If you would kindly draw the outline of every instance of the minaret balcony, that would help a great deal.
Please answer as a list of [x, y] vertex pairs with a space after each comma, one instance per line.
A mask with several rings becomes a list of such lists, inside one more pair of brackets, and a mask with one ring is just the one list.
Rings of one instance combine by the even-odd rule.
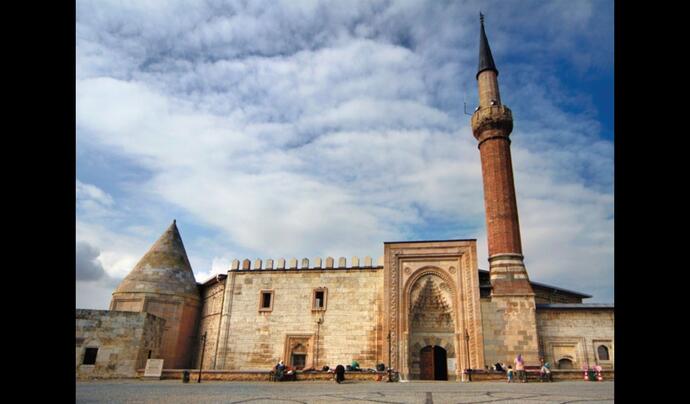
[[475, 111], [471, 118], [471, 124], [474, 136], [479, 140], [480, 137], [485, 131], [490, 130], [505, 132], [503, 135], [508, 136], [513, 128], [513, 124], [512, 111], [507, 107], [503, 105], [494, 105], [482, 107]]

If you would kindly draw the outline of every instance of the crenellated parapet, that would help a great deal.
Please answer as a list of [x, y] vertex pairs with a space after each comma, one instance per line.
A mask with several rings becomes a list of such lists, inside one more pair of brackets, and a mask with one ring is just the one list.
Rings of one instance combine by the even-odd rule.
[[247, 258], [242, 260], [237, 259], [233, 259], [230, 266], [230, 271], [255, 271], [296, 270], [321, 270], [326, 271], [330, 270], [373, 269], [379, 269], [383, 267], [383, 257], [378, 258], [375, 266], [372, 257], [367, 256], [362, 260], [356, 256], [352, 256], [348, 265], [347, 257], [340, 257], [336, 260], [332, 257], [326, 257], [323, 261], [321, 257], [314, 258], [311, 266], [309, 258], [303, 258], [300, 260], [291, 257], [288, 261], [284, 258], [263, 260], [258, 258], [253, 261]]

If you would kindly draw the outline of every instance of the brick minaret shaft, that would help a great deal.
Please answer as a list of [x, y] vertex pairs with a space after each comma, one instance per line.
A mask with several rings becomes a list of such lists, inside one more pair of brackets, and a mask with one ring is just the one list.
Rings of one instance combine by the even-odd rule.
[[523, 260], [517, 207], [513, 177], [509, 136], [513, 128], [512, 111], [502, 104], [497, 80], [498, 72], [491, 53], [484, 29], [483, 16], [481, 18], [479, 65], [477, 76], [479, 95], [479, 106], [471, 118], [473, 133], [478, 142], [481, 157], [487, 228], [490, 271], [492, 287], [492, 295], [533, 295]]

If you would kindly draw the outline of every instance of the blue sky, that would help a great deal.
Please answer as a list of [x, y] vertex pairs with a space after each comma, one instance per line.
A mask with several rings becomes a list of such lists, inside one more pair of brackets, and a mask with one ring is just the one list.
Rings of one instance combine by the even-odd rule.
[[477, 238], [480, 268], [488, 269], [480, 160], [463, 103], [472, 111], [477, 102], [476, 81], [480, 9], [486, 16], [486, 30], [499, 72], [502, 99], [514, 112], [512, 151], [525, 262], [532, 280], [592, 294], [591, 302], [613, 302], [613, 1], [185, 1], [77, 1], [77, 208], [77, 308], [107, 308], [113, 289], [175, 218], [198, 281], [227, 270], [232, 259], [382, 256], [384, 241]]

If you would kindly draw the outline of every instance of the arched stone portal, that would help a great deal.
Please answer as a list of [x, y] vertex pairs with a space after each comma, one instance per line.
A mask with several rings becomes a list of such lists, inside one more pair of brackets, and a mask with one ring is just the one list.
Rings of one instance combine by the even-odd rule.
[[421, 373], [420, 364], [421, 350], [427, 346], [438, 346], [445, 349], [448, 380], [461, 380], [464, 376], [462, 369], [469, 368], [484, 369], [484, 351], [475, 240], [444, 240], [446, 241], [394, 242], [384, 244], [384, 254], [383, 347], [393, 368], [399, 371], [401, 379], [419, 379]]
[[448, 363], [454, 364], [456, 360], [456, 352], [454, 340], [455, 334], [454, 288], [446, 280], [432, 271], [417, 278], [411, 286], [409, 294], [409, 301], [411, 306], [409, 312], [410, 347], [409, 358], [410, 378], [425, 380], [448, 380]]

